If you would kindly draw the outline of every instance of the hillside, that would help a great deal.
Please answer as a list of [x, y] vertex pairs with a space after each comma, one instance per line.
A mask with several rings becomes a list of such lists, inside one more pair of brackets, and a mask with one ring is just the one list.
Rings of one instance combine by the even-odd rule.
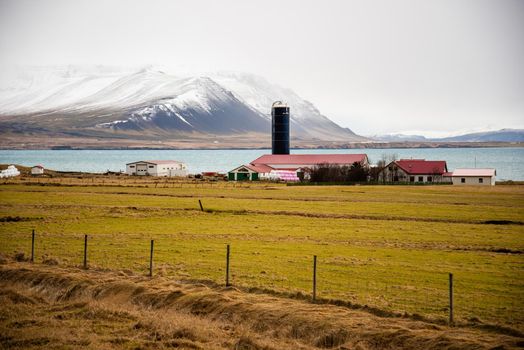
[[370, 136], [371, 139], [379, 141], [392, 142], [471, 142], [524, 142], [524, 130], [520, 129], [501, 129], [499, 130], [464, 134], [462, 135], [438, 138], [427, 138], [421, 135], [390, 134], [388, 135], [378, 135]]
[[524, 142], [524, 129], [500, 129], [502, 130], [484, 132], [472, 133], [451, 137], [436, 139], [432, 139], [435, 141], [442, 141], [465, 142]]
[[468, 327], [453, 328], [405, 318], [376, 316], [366, 310], [350, 309], [344, 307], [312, 304], [304, 300], [295, 300], [257, 293], [247, 293], [233, 287], [225, 288], [216, 285], [177, 283], [168, 278], [160, 277], [149, 278], [126, 271], [86, 271], [49, 266], [31, 266], [27, 263], [9, 263], [3, 256], [0, 268], [0, 311], [4, 315], [0, 320], [0, 344], [6, 348], [29, 347], [39, 349], [70, 347], [118, 349], [128, 348], [185, 349], [240, 349], [261, 350], [294, 349], [310, 350], [328, 348], [391, 349], [395, 348], [412, 349], [437, 349], [448, 348], [459, 349], [518, 348], [519, 337], [499, 334]]
[[292, 112], [291, 133], [294, 139], [305, 141], [365, 141], [366, 139], [354, 134], [351, 130], [342, 128], [325, 117], [309, 102], [302, 99], [291, 90], [281, 88], [251, 74], [230, 74], [218, 73], [208, 76], [177, 76], [149, 68], [136, 71], [119, 71], [102, 67], [89, 69], [81, 67], [54, 67], [54, 68], [25, 71], [0, 84], [0, 127], [3, 135], [13, 137], [17, 135], [38, 138], [43, 136], [110, 139], [121, 140], [126, 139], [156, 141], [209, 139], [209, 137], [248, 137], [255, 143], [269, 144], [271, 126], [269, 116], [271, 103], [277, 99], [286, 101], [290, 104]]

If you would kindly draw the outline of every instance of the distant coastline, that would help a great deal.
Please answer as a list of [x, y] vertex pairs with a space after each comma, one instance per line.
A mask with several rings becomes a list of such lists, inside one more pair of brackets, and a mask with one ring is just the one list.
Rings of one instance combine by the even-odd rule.
[[[19, 142], [21, 143], [0, 141], [0, 150], [257, 150], [270, 148], [270, 142], [246, 142], [224, 141], [216, 143], [199, 140], [168, 141], [160, 143], [154, 141], [132, 140], [113, 140], [85, 140], [56, 143], [52, 140], [27, 142]], [[305, 150], [316, 149], [420, 149], [443, 148], [493, 148], [524, 147], [524, 142], [413, 142], [409, 141], [397, 142], [347, 142], [303, 141], [292, 140], [293, 149], [301, 149]]]
[[[121, 149], [73, 149], [51, 150], [47, 149], [33, 150], [0, 150], [0, 164], [17, 164], [29, 167], [39, 164], [43, 165], [46, 169], [54, 169], [60, 171], [75, 171], [99, 173], [125, 171], [125, 164], [133, 161], [153, 159], [176, 160], [186, 163], [190, 173], [200, 173], [205, 171], [226, 172], [240, 165], [245, 164], [265, 154], [272, 153], [268, 147], [252, 149], [238, 149], [233, 148], [223, 149], [160, 149], [145, 148], [141, 149], [133, 148]], [[312, 149], [293, 148], [291, 152], [295, 154], [332, 154], [365, 153], [373, 164], [381, 159], [393, 157], [400, 159], [405, 158], [437, 160], [446, 160], [449, 169], [482, 167], [497, 169], [497, 180], [523, 181], [524, 167], [524, 147], [465, 147], [443, 148], [434, 147], [428, 148], [356, 148], [349, 149], [319, 148]]]

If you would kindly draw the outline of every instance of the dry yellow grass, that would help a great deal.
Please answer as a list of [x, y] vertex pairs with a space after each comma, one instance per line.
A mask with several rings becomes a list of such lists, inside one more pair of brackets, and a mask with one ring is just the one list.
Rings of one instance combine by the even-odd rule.
[[87, 271], [14, 262], [4, 259], [0, 269], [0, 344], [3, 348], [18, 349], [30, 348], [43, 349], [51, 348], [72, 349], [80, 347], [90, 349], [165, 349], [169, 348], [190, 349], [249, 349], [253, 350], [334, 348], [341, 349], [508, 349], [522, 346], [522, 334], [504, 335], [498, 330], [488, 330], [470, 327], [450, 327], [403, 318], [378, 317], [364, 311], [335, 306], [319, 305], [262, 294], [245, 293], [234, 288], [215, 287], [201, 284], [177, 283], [162, 277], [149, 278], [124, 272]]

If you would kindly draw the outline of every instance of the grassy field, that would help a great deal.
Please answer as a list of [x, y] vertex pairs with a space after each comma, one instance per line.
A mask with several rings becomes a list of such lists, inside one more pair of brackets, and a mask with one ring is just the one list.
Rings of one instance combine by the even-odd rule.
[[[491, 323], [524, 330], [523, 302], [524, 298], [524, 186], [466, 187], [440, 186], [302, 186], [296, 187], [277, 184], [235, 184], [220, 182], [182, 182], [171, 180], [122, 178], [116, 177], [34, 179], [24, 178], [4, 182], [0, 187], [0, 252], [12, 256], [17, 252], [30, 253], [32, 228], [36, 230], [36, 262], [57, 262], [62, 266], [82, 264], [84, 233], [89, 235], [89, 264], [92, 269], [97, 268], [148, 273], [150, 239], [155, 239], [154, 274], [177, 279], [206, 280], [224, 284], [226, 243], [231, 245], [231, 281], [237, 287], [266, 289], [291, 295], [311, 293], [313, 255], [318, 256], [317, 294], [320, 298], [371, 306], [380, 310], [421, 315], [428, 318], [445, 320], [448, 314], [448, 273], [454, 273], [455, 319], [463, 323]], [[200, 211], [199, 198], [206, 211]]]

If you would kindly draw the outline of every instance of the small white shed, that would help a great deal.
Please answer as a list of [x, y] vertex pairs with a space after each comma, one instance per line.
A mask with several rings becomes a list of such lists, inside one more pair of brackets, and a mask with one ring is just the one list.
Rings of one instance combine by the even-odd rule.
[[185, 164], [181, 162], [174, 160], [149, 160], [147, 161], [139, 161], [126, 164], [126, 173], [130, 175], [147, 176], [145, 175], [154, 176], [172, 177], [175, 176], [187, 176], [187, 168]]
[[31, 168], [31, 175], [43, 175], [44, 173], [44, 167], [41, 165], [36, 165]]
[[452, 179], [453, 185], [484, 185], [491, 186], [495, 185], [496, 169], [486, 168], [478, 168], [470, 169], [465, 168], [461, 169], [455, 169], [452, 174]]

